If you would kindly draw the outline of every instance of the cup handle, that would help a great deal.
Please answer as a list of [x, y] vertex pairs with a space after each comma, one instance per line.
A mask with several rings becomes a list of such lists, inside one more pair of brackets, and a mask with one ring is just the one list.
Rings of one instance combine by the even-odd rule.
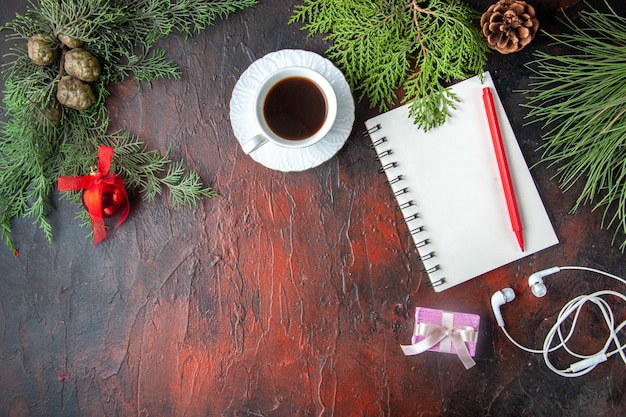
[[245, 142], [241, 144], [244, 153], [248, 154], [256, 150], [269, 141], [265, 136], [261, 134], [257, 134]]

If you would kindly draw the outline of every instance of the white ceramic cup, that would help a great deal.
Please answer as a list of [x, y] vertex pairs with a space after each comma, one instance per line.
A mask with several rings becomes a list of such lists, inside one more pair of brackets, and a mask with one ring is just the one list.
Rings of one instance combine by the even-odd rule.
[[[244, 141], [241, 145], [246, 155], [271, 142], [282, 147], [294, 149], [308, 147], [320, 141], [331, 130], [337, 115], [337, 100], [335, 92], [329, 81], [317, 71], [306, 67], [294, 66], [278, 69], [262, 81], [255, 95], [253, 102], [254, 119], [258, 128], [258, 133]], [[268, 96], [275, 86], [286, 80], [290, 82], [297, 78], [303, 79], [315, 85], [322, 95], [325, 102], [325, 115], [318, 128], [309, 132], [303, 137], [295, 139], [282, 136], [270, 127], [271, 123], [266, 116], [266, 108]], [[289, 116], [294, 119], [296, 125], [298, 124], [297, 120], [301, 113], [306, 119], [308, 109], [306, 100], [302, 97], [298, 97], [298, 93], [293, 93], [298, 99], [296, 105], [290, 110], [299, 109], [295, 117]]]

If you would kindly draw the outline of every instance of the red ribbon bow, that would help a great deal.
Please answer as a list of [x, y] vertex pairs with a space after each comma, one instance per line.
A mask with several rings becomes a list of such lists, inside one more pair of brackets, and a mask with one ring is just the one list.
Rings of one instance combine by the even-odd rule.
[[119, 176], [109, 172], [112, 161], [114, 149], [108, 146], [100, 145], [98, 152], [98, 160], [97, 171], [93, 172], [89, 175], [73, 177], [71, 176], [62, 176], [58, 178], [58, 189], [61, 191], [75, 191], [84, 189], [83, 201], [91, 219], [94, 236], [94, 245], [100, 243], [106, 236], [106, 227], [104, 222], [103, 203], [103, 189], [105, 185], [109, 185], [120, 192], [124, 200], [125, 206], [115, 227], [119, 226], [127, 217], [129, 213], [128, 197], [124, 185], [123, 179]]

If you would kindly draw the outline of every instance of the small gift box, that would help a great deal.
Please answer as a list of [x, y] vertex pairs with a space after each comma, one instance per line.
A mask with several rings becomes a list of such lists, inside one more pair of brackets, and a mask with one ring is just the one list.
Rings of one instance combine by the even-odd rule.
[[453, 312], [417, 307], [415, 315], [415, 326], [411, 345], [401, 345], [405, 355], [414, 355], [429, 351], [456, 354], [468, 370], [476, 364], [473, 358], [475, 354], [480, 319], [479, 315]]

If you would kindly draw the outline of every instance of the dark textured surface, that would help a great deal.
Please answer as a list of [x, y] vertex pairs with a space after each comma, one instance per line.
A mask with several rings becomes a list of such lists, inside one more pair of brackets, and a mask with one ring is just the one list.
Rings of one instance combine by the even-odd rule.
[[[296, 48], [323, 53], [327, 44], [286, 23], [295, 1], [269, 0], [234, 15], [188, 40], [173, 35], [161, 44], [184, 71], [181, 80], [160, 81], [138, 92], [133, 82], [112, 86], [109, 112], [115, 126], [136, 133], [152, 148], [172, 148], [174, 158], [182, 158], [222, 195], [191, 209], [173, 210], [162, 197], [150, 206], [135, 200], [129, 219], [96, 248], [74, 218], [76, 208], [61, 200], [51, 216], [56, 238], [51, 246], [29, 221], [14, 222], [19, 258], [0, 247], [0, 415], [5, 416], [416, 416], [616, 416], [626, 414], [626, 366], [613, 357], [587, 376], [572, 380], [552, 375], [540, 358], [515, 349], [496, 327], [490, 308], [490, 294], [510, 284], [519, 298], [502, 309], [510, 332], [521, 342], [538, 348], [559, 309], [569, 298], [614, 284], [588, 274], [566, 273], [549, 278], [549, 295], [538, 301], [527, 290], [526, 277], [536, 269], [558, 265], [587, 265], [625, 276], [624, 255], [611, 245], [612, 232], [600, 229], [602, 211], [592, 212], [588, 206], [570, 215], [576, 194], [560, 192], [549, 168], [540, 166], [532, 170], [561, 244], [437, 295], [428, 287], [388, 189], [362, 131], [364, 121], [377, 112], [358, 102], [354, 131], [342, 150], [328, 162], [302, 173], [282, 173], [266, 169], [241, 152], [230, 127], [228, 103], [237, 78], [255, 60], [277, 49]], [[467, 372], [455, 356], [431, 353], [406, 358], [398, 346], [410, 340], [415, 305], [479, 314], [482, 318], [476, 366]], [[528, 71], [524, 66], [535, 48], [549, 48], [546, 36], [539, 36], [529, 48], [511, 56], [492, 54], [488, 63], [529, 165], [538, 162], [539, 133], [536, 126], [525, 126], [524, 113], [517, 105], [525, 99], [515, 91], [528, 85]], [[574, 17], [582, 3], [575, 0], [535, 1], [544, 30], [558, 30], [557, 11], [561, 6]], [[593, 317], [585, 320], [575, 343], [597, 350], [606, 333]], [[25, 9], [25, 2], [0, 1], [0, 25]], [[468, 2], [483, 11], [491, 2], [475, 0]], [[3, 54], [10, 45], [0, 44]]]

